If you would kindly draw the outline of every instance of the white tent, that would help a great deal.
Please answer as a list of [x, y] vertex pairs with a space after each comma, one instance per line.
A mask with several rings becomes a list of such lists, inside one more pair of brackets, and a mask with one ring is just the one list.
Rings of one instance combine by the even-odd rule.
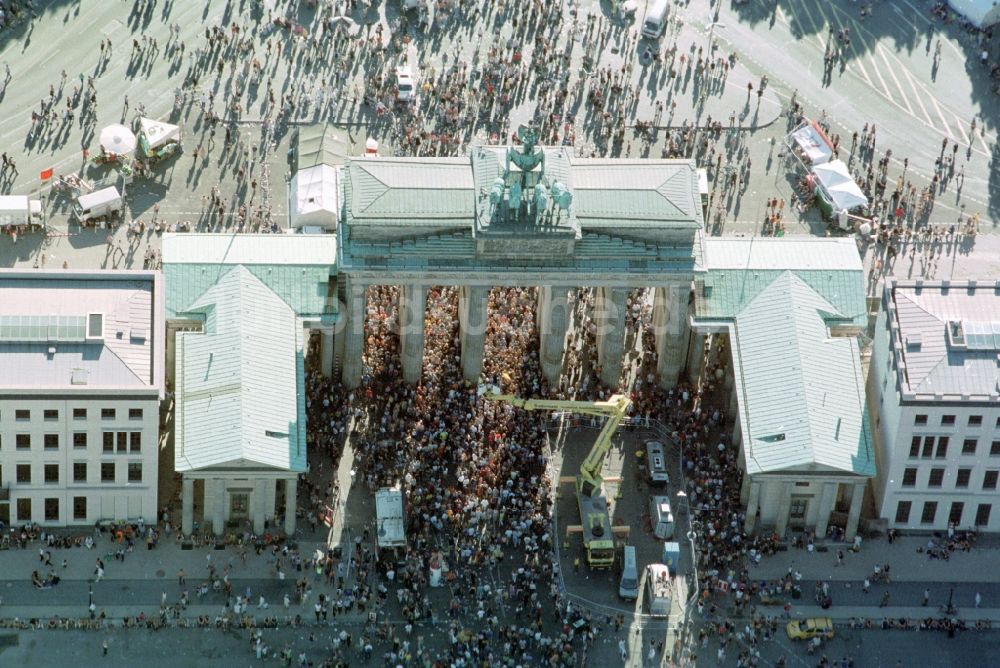
[[949, 3], [953, 10], [962, 15], [969, 21], [976, 26], [980, 28], [984, 28], [1000, 22], [1000, 0], [949, 0]]
[[337, 168], [324, 164], [320, 164], [300, 170], [292, 177], [290, 187], [290, 228], [313, 226], [329, 229], [336, 229], [340, 207], [338, 180], [339, 176]]
[[836, 160], [812, 167], [816, 177], [818, 185], [828, 196], [836, 211], [848, 211], [868, 204], [868, 200], [854, 180], [844, 162], [840, 160]]
[[819, 128], [813, 123], [808, 123], [799, 128], [792, 133], [792, 137], [798, 147], [812, 164], [816, 165], [828, 162], [833, 154], [832, 148], [823, 135]]
[[144, 137], [149, 149], [157, 148], [170, 141], [180, 141], [180, 130], [179, 126], [146, 118], [140, 118], [140, 133]]
[[108, 153], [119, 154], [128, 154], [135, 150], [136, 146], [136, 137], [128, 127], [120, 124], [113, 124], [106, 127], [101, 131], [99, 139], [101, 147]]

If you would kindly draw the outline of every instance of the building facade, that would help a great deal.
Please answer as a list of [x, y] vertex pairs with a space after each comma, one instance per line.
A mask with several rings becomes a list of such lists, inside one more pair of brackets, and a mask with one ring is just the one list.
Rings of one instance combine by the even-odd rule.
[[44, 526], [86, 525], [101, 521], [156, 519], [157, 494], [160, 429], [159, 409], [163, 390], [163, 301], [161, 281], [155, 272], [0, 271], [0, 518], [6, 524], [37, 523]]
[[1000, 296], [994, 283], [901, 281], [888, 281], [883, 292], [875, 330], [867, 394], [875, 420], [879, 474], [875, 486], [876, 509], [890, 526], [898, 529], [936, 531], [953, 528], [1000, 531], [998, 484], [1000, 471]]

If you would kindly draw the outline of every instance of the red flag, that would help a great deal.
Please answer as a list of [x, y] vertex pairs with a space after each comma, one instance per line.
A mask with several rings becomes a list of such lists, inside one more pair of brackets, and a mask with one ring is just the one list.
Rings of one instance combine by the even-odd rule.
[[53, 175], [53, 168], [49, 168], [40, 172], [40, 179], [43, 181], [50, 179]]

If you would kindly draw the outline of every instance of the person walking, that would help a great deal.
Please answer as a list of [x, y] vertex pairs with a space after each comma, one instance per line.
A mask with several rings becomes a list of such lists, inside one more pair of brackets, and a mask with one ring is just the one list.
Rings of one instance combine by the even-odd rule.
[[979, 608], [981, 603], [982, 598], [980, 593], [976, 592], [974, 600], [975, 608]]
[[879, 606], [881, 608], [887, 607], [890, 598], [890, 594], [888, 590], [883, 593]]
[[109, 645], [108, 640], [105, 639], [102, 644], [102, 655], [107, 657], [109, 649]]
[[186, 582], [186, 574], [183, 568], [178, 571], [178, 581], [180, 586], [184, 586]]
[[928, 605], [930, 593], [929, 589], [925, 589], [923, 593], [923, 599], [922, 606], [926, 607]]

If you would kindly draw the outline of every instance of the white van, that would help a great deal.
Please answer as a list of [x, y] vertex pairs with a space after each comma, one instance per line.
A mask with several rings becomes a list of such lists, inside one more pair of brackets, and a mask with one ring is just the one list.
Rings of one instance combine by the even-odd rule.
[[639, 576], [637, 568], [636, 547], [631, 545], [625, 545], [623, 553], [623, 567], [620, 582], [619, 591], [619, 595], [622, 599], [629, 600], [637, 600], [639, 592]]
[[674, 533], [674, 519], [667, 496], [651, 496], [649, 511], [654, 535], [661, 540], [668, 540], [672, 538]]
[[650, 484], [654, 486], [666, 486], [669, 482], [669, 476], [667, 472], [666, 449], [662, 442], [656, 441], [648, 441], [646, 444], [646, 462]]
[[651, 39], [656, 39], [661, 36], [666, 26], [670, 5], [670, 0], [654, 0], [652, 6], [648, 8], [642, 25], [641, 32], [642, 36]]
[[116, 216], [121, 213], [123, 204], [121, 196], [116, 187], [112, 186], [79, 196], [74, 211], [79, 221], [84, 222], [97, 218]]
[[17, 225], [42, 224], [42, 209], [40, 200], [29, 199], [27, 196], [7, 195], [0, 197], [0, 226]]
[[668, 567], [663, 564], [649, 564], [646, 569], [645, 600], [651, 617], [668, 617], [670, 612], [672, 599], [672, 583]]

